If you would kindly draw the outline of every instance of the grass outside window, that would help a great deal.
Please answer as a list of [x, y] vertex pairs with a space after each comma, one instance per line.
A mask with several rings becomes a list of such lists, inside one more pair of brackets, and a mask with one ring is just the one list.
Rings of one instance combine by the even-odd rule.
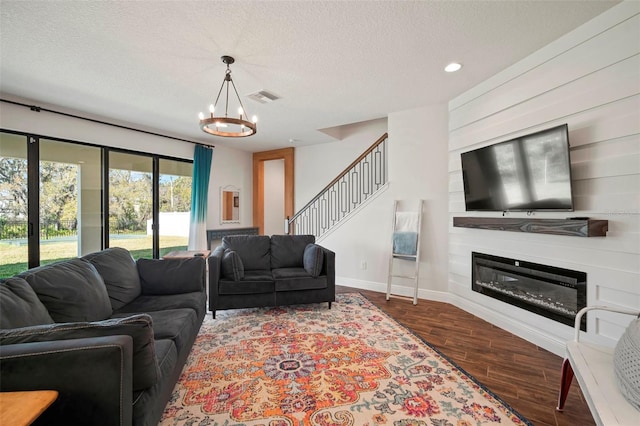
[[[27, 245], [16, 245], [0, 241], [0, 278], [7, 278], [27, 270], [28, 266], [26, 261], [27, 257], [28, 249]], [[40, 245], [41, 266], [59, 261], [77, 257], [77, 241], [50, 241]], [[152, 258], [151, 240], [151, 236], [144, 235], [127, 238], [122, 238], [112, 239], [112, 246], [125, 248], [130, 251], [134, 259], [143, 258]], [[163, 246], [160, 250], [160, 257], [171, 251], [187, 249], [188, 237], [173, 237], [161, 236]]]

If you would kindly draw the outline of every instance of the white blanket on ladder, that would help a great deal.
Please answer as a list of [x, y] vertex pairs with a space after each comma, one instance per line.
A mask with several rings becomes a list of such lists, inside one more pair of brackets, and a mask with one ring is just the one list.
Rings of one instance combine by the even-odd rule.
[[396, 212], [395, 232], [419, 232], [418, 228], [419, 216], [419, 212]]

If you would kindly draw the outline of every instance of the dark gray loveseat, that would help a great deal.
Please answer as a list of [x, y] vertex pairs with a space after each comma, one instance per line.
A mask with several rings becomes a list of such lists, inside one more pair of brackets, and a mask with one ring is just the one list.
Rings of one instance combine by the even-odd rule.
[[209, 308], [213, 314], [218, 310], [328, 302], [329, 309], [335, 298], [335, 253], [317, 244], [313, 235], [276, 235], [270, 236], [243, 235], [223, 237], [221, 245], [214, 250], [209, 258]]
[[205, 263], [204, 258], [153, 260], [140, 258], [136, 263], [126, 249], [111, 248], [82, 257], [36, 268], [0, 282], [0, 391], [9, 391], [46, 389], [57, 390], [60, 396], [35, 424], [56, 425], [157, 425], [196, 337], [206, 312]]

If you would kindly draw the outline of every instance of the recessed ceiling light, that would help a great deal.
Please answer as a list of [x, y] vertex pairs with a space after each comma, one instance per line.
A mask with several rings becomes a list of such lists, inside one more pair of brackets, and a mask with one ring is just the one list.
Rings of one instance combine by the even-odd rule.
[[462, 67], [462, 65], [454, 62], [449, 64], [443, 69], [447, 72], [455, 72], [461, 69]]

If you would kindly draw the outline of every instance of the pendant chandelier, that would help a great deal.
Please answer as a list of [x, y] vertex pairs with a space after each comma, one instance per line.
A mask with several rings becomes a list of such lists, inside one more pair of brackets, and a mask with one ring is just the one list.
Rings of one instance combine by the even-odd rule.
[[[225, 55], [221, 57], [222, 62], [227, 65], [224, 79], [214, 104], [209, 105], [210, 116], [206, 117], [202, 112], [199, 114], [200, 126], [203, 131], [212, 135], [224, 137], [233, 137], [233, 138], [250, 136], [256, 133], [256, 128], [257, 119], [254, 115], [251, 121], [247, 120], [247, 114], [231, 77], [231, 72], [229, 65], [236, 61], [233, 57]], [[229, 86], [232, 87], [238, 102], [238, 106], [237, 111], [239, 118], [228, 117], [229, 101]], [[218, 102], [223, 91], [225, 89], [224, 115], [218, 110]], [[221, 104], [220, 109], [223, 109]]]

